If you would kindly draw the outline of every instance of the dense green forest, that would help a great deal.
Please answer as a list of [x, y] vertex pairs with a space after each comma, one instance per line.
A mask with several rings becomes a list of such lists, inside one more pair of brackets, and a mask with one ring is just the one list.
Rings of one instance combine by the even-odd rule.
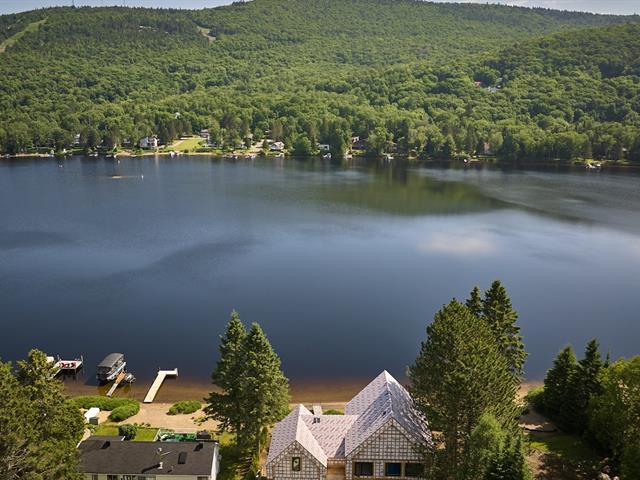
[[444, 4], [407, 0], [317, 0], [256, 0], [218, 8], [195, 11], [115, 8], [56, 8], [0, 17], [0, 151], [11, 153], [67, 148], [78, 133], [83, 148], [115, 148], [155, 133], [164, 142], [208, 127], [215, 142], [233, 147], [251, 135], [258, 141], [268, 131], [274, 140], [282, 140], [295, 154], [313, 153], [317, 142], [330, 144], [334, 153], [341, 154], [350, 148], [354, 135], [366, 140], [362, 146], [371, 154], [396, 151], [416, 156], [441, 158], [488, 153], [508, 159], [589, 158], [640, 161], [640, 16], [620, 17], [492, 5]]

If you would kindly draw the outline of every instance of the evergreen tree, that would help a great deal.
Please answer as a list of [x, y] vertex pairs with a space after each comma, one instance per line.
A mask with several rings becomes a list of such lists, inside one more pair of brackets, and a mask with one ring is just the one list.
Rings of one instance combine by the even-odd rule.
[[51, 379], [52, 367], [47, 361], [44, 353], [34, 350], [29, 353], [28, 360], [19, 362], [15, 374], [10, 363], [0, 363], [0, 479], [54, 480], [73, 480], [82, 478], [78, 471], [77, 442], [81, 439], [84, 428], [82, 416], [77, 407], [65, 399], [61, 382]]
[[584, 358], [579, 361], [574, 379], [570, 400], [570, 404], [573, 405], [574, 413], [572, 420], [571, 430], [581, 433], [585, 431], [587, 424], [587, 409], [589, 401], [593, 396], [599, 392], [600, 388], [598, 376], [603, 366], [603, 361], [599, 351], [597, 341], [594, 339], [587, 344]]
[[493, 332], [502, 352], [506, 359], [509, 368], [515, 380], [519, 381], [522, 374], [525, 360], [527, 355], [524, 349], [524, 344], [520, 333], [520, 329], [516, 324], [518, 316], [517, 312], [513, 310], [510, 299], [504, 287], [500, 281], [496, 280], [486, 292], [483, 302], [482, 313], [483, 317], [490, 327]]
[[483, 302], [480, 289], [478, 286], [475, 286], [471, 292], [469, 298], [467, 299], [465, 304], [470, 311], [478, 318], [480, 318], [483, 312]]
[[272, 425], [283, 418], [289, 412], [289, 398], [288, 381], [281, 370], [281, 362], [258, 323], [253, 323], [245, 341], [246, 361], [243, 382], [244, 393], [243, 402], [246, 409], [245, 428], [238, 437], [239, 445], [248, 447], [257, 446], [262, 430]]
[[506, 434], [494, 416], [485, 412], [480, 418], [477, 424], [471, 433], [469, 440], [469, 446], [465, 462], [464, 473], [464, 478], [470, 480], [477, 479], [479, 480], [484, 478], [495, 457], [502, 451], [506, 438]]
[[485, 480], [528, 480], [532, 478], [526, 462], [526, 458], [522, 443], [522, 438], [521, 434], [517, 434], [515, 441], [511, 437], [507, 442], [504, 447], [493, 459], [485, 476]]
[[222, 391], [214, 391], [209, 395], [208, 402], [205, 412], [214, 419], [218, 421], [220, 431], [230, 431], [237, 434], [243, 429], [245, 414], [243, 410], [244, 372], [246, 364], [245, 342], [247, 335], [245, 327], [241, 321], [237, 312], [233, 311], [224, 336], [220, 336], [219, 357], [215, 370], [212, 375], [212, 382]]
[[545, 412], [562, 427], [566, 427], [571, 425], [574, 412], [572, 398], [574, 379], [578, 368], [578, 364], [572, 347], [567, 345], [558, 355], [554, 361], [552, 368], [548, 371], [544, 381], [544, 396]]
[[259, 443], [261, 436], [265, 429], [281, 419], [288, 413], [289, 394], [288, 389], [288, 381], [280, 369], [280, 360], [259, 325], [255, 322], [248, 333], [235, 310], [228, 324], [225, 335], [220, 338], [219, 359], [212, 377], [214, 384], [222, 391], [215, 391], [210, 394], [205, 411], [212, 418], [220, 422], [219, 431], [229, 431], [235, 433], [237, 446], [241, 458], [250, 463], [261, 447]]
[[417, 405], [429, 419], [434, 430], [442, 432], [443, 449], [437, 448], [436, 468], [446, 478], [464, 478], [464, 464], [468, 454], [469, 437], [484, 413], [491, 413], [503, 428], [513, 428], [516, 409], [514, 401], [516, 387], [504, 357], [501, 353], [489, 328], [484, 321], [473, 316], [467, 307], [454, 299], [436, 314], [434, 320], [427, 328], [427, 339], [423, 342], [418, 356], [408, 372], [412, 383], [412, 392]]

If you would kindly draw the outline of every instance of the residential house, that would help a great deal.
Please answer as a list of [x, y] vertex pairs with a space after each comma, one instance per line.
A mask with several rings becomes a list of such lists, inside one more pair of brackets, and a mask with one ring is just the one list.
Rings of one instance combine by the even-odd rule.
[[354, 136], [356, 137], [352, 137], [351, 146], [352, 149], [357, 150], [366, 150], [367, 146], [367, 140], [358, 136]]
[[274, 428], [266, 465], [267, 479], [272, 480], [351, 480], [361, 478], [425, 478], [424, 448], [432, 445], [431, 434], [426, 420], [417, 410], [408, 392], [385, 370], [352, 399], [346, 406], [345, 415], [324, 415], [319, 407], [313, 407], [313, 413], [302, 405], [298, 406]]
[[331, 148], [330, 144], [321, 144], [319, 143], [318, 142], [317, 147], [321, 152], [327, 152], [331, 150]]
[[275, 141], [271, 143], [270, 143], [269, 147], [271, 151], [276, 151], [280, 152], [284, 150], [284, 143], [280, 141]]
[[158, 137], [156, 135], [145, 137], [139, 141], [140, 148], [145, 149], [154, 149], [158, 148]]
[[215, 480], [219, 469], [219, 444], [215, 442], [139, 442], [123, 441], [123, 437], [90, 437], [79, 445], [81, 471], [88, 480]]

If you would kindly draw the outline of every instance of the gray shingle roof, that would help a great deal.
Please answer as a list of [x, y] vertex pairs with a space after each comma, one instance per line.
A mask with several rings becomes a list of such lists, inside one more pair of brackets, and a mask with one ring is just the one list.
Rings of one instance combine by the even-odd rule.
[[384, 371], [351, 400], [346, 406], [345, 415], [314, 415], [302, 405], [298, 405], [287, 417], [276, 425], [272, 433], [272, 438], [267, 463], [271, 463], [292, 443], [297, 442], [326, 467], [328, 459], [344, 458], [348, 455], [388, 421], [393, 418], [417, 443], [431, 444], [431, 435], [426, 421], [417, 411], [409, 394], [388, 372]]
[[[206, 476], [211, 475], [213, 464], [217, 455], [218, 444], [214, 442], [131, 442], [114, 440], [109, 442], [102, 439], [94, 440], [90, 437], [79, 445], [81, 470], [86, 473], [103, 474], [156, 475], [196, 475]], [[184, 463], [178, 463], [180, 453], [187, 455]], [[162, 469], [159, 469], [159, 461], [162, 461]], [[159, 455], [158, 448], [162, 448], [161, 456]]]
[[410, 395], [404, 387], [387, 372], [383, 372], [361, 391], [346, 405], [345, 414], [357, 415], [357, 420], [346, 436], [345, 443], [345, 452], [347, 456], [390, 419], [394, 419], [416, 442], [430, 444], [431, 436], [426, 419], [418, 412]]

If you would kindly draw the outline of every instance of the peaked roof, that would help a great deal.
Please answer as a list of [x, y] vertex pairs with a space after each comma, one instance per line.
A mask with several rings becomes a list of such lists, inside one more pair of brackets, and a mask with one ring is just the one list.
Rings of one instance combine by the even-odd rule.
[[401, 427], [419, 443], [431, 443], [431, 436], [426, 419], [417, 411], [411, 397], [405, 388], [386, 371], [384, 371], [352, 399], [346, 406], [345, 413], [349, 415], [357, 415], [357, 420], [353, 426], [348, 432], [345, 439], [345, 454], [348, 455], [367, 439], [390, 419], [394, 419]]
[[288, 416], [276, 425], [273, 431], [267, 462], [268, 463], [272, 461], [277, 457], [288, 447], [296, 441], [322, 464], [326, 466], [327, 462], [327, 456], [316, 440], [304, 421], [302, 416], [312, 416], [312, 413], [302, 405], [298, 405], [294, 409]]
[[431, 435], [426, 421], [416, 409], [408, 392], [388, 372], [384, 371], [346, 405], [345, 415], [315, 415], [302, 405], [298, 405], [287, 417], [276, 425], [273, 431], [267, 462], [272, 462], [289, 446], [297, 442], [323, 465], [327, 466], [327, 460], [333, 458], [343, 458], [347, 456], [388, 421], [393, 418], [409, 436], [419, 443], [431, 444]]

